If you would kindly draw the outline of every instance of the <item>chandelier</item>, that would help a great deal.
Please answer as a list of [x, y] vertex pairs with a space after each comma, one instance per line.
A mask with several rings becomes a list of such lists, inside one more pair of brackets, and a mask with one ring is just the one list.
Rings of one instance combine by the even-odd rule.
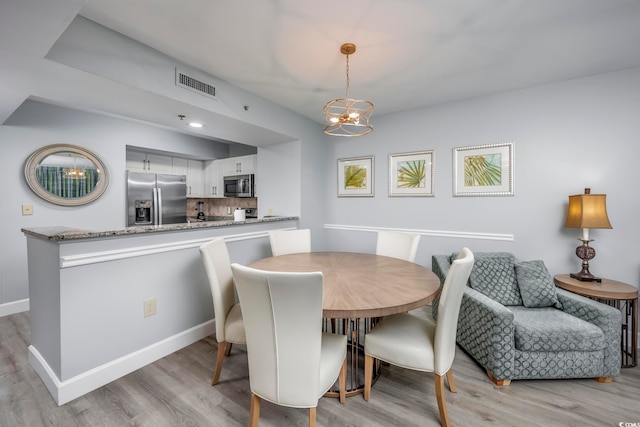
[[62, 170], [63, 174], [63, 178], [70, 179], [86, 179], [86, 171], [84, 168], [80, 168], [76, 167], [76, 163], [77, 157], [71, 154], [70, 153], [70, 157], [73, 157], [73, 167], [63, 168]]
[[344, 98], [335, 99], [326, 103], [323, 109], [325, 116], [325, 125], [323, 131], [326, 134], [334, 136], [362, 136], [371, 132], [373, 128], [369, 121], [373, 112], [374, 106], [370, 101], [353, 99], [349, 97], [349, 87], [350, 83], [349, 72], [349, 55], [355, 53], [357, 47], [352, 43], [346, 43], [341, 46], [340, 50], [346, 57], [346, 90]]
[[85, 169], [77, 168], [63, 168], [63, 177], [67, 179], [82, 179], [86, 178], [86, 171]]

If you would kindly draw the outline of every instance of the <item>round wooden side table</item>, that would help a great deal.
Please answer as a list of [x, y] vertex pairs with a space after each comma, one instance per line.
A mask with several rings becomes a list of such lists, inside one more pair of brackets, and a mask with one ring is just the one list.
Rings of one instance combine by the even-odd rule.
[[573, 278], [568, 274], [562, 274], [554, 276], [554, 281], [557, 286], [568, 291], [582, 295], [596, 300], [617, 308], [622, 311], [622, 337], [621, 341], [622, 353], [621, 366], [624, 368], [637, 366], [638, 310], [638, 289], [631, 285], [617, 281], [603, 278], [601, 282], [595, 282], [581, 281]]

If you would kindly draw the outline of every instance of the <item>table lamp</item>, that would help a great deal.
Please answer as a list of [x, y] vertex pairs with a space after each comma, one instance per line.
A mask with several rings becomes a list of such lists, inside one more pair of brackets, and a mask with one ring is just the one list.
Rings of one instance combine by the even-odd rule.
[[570, 276], [581, 281], [585, 281], [602, 282], [601, 278], [594, 277], [589, 271], [589, 261], [595, 257], [596, 250], [588, 244], [593, 240], [589, 239], [589, 228], [611, 229], [612, 227], [609, 221], [606, 208], [606, 194], [590, 194], [590, 188], [585, 188], [585, 193], [583, 194], [569, 196], [569, 202], [566, 220], [564, 226], [570, 228], [583, 228], [583, 233], [582, 238], [578, 238], [583, 243], [576, 248], [576, 254], [582, 261], [582, 270], [578, 273], [571, 273]]

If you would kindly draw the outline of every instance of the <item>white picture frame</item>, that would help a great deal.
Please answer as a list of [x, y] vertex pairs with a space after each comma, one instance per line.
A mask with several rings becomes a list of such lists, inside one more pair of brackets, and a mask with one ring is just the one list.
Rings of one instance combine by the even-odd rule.
[[434, 197], [434, 186], [435, 150], [425, 150], [413, 152], [393, 154], [389, 155], [389, 197]]
[[514, 196], [514, 142], [454, 148], [453, 153], [453, 196]]
[[338, 159], [337, 164], [338, 197], [374, 197], [374, 156], [364, 156], [362, 157], [357, 157]]

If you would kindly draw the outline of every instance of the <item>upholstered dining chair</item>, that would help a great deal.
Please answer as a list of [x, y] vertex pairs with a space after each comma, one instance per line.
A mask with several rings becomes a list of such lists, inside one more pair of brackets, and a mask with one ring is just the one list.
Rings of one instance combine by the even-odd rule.
[[371, 390], [374, 358], [403, 368], [434, 373], [436, 395], [441, 423], [445, 427], [451, 425], [448, 414], [444, 392], [444, 377], [447, 376], [450, 392], [456, 392], [452, 369], [456, 346], [456, 332], [462, 295], [474, 263], [474, 254], [467, 248], [463, 248], [458, 258], [453, 263], [447, 274], [441, 293], [439, 304], [439, 316], [436, 324], [430, 319], [422, 318], [406, 313], [396, 314], [383, 318], [372, 331], [365, 335], [365, 378], [364, 399], [369, 400]]
[[294, 230], [273, 230], [269, 231], [269, 237], [273, 257], [292, 253], [302, 253], [311, 251], [311, 238], [310, 229], [298, 229]]
[[383, 231], [378, 231], [376, 249], [376, 254], [386, 256], [402, 259], [407, 261], [414, 262], [416, 255], [421, 235], [417, 234]]
[[316, 426], [316, 408], [320, 397], [339, 380], [339, 401], [344, 404], [346, 391], [346, 360], [347, 338], [343, 335], [323, 333], [321, 328], [322, 316], [323, 276], [321, 272], [270, 272], [255, 269], [233, 263], [232, 269], [243, 313], [246, 330], [251, 394], [250, 426], [258, 426], [261, 399], [280, 405], [299, 408], [309, 408], [309, 426]]
[[223, 238], [216, 238], [200, 246], [199, 249], [211, 289], [215, 316], [216, 338], [218, 345], [216, 364], [212, 380], [212, 386], [218, 383], [224, 359], [231, 351], [232, 344], [246, 344], [246, 338], [240, 305], [236, 302], [234, 286], [230, 260], [226, 244]]

